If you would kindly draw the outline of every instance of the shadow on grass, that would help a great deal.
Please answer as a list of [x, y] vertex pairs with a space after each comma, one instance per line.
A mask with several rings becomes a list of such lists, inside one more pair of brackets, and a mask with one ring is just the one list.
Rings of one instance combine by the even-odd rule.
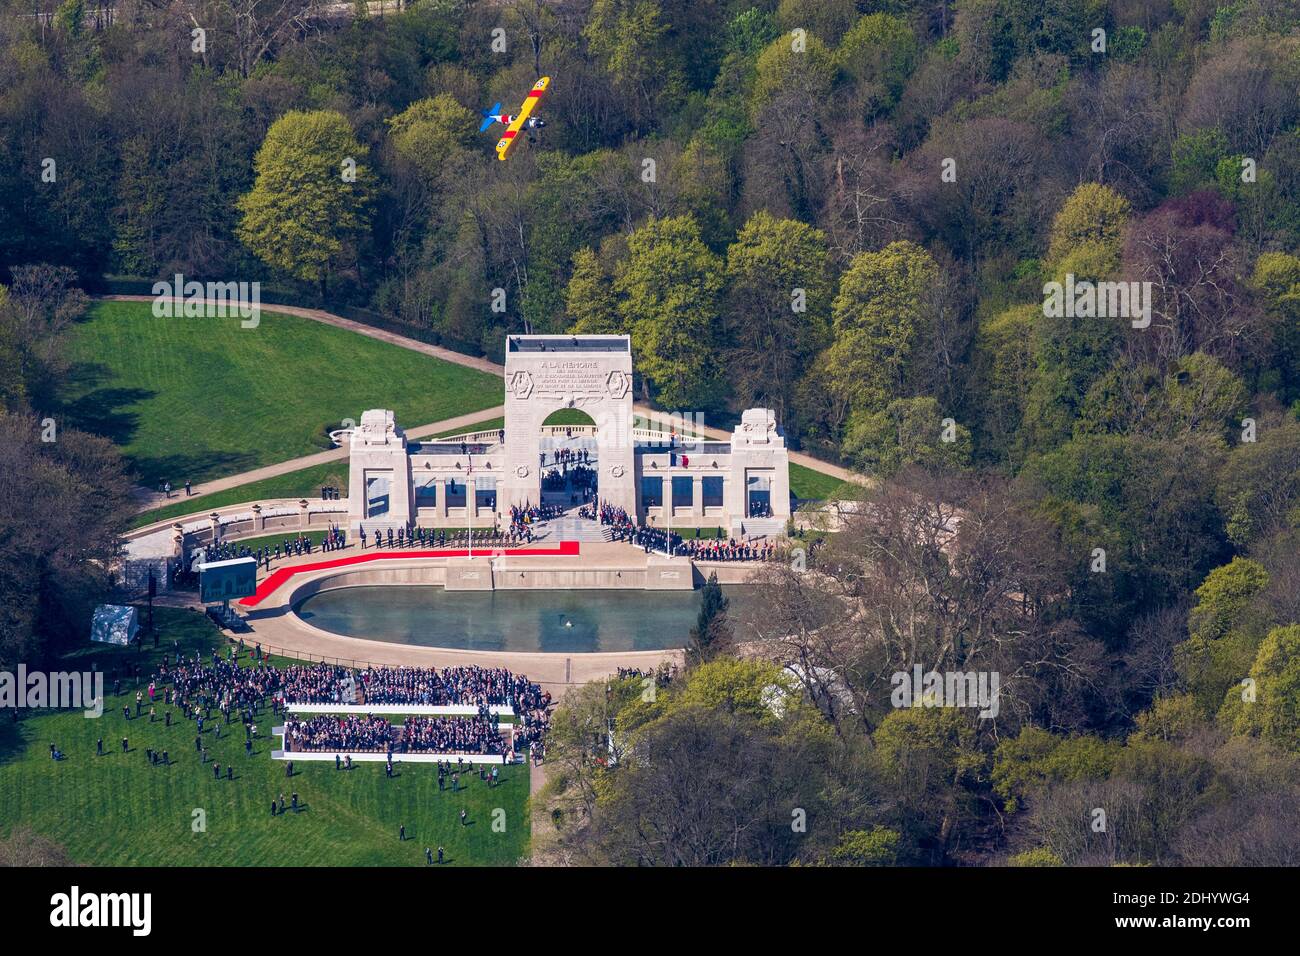
[[235, 474], [258, 467], [259, 463], [255, 455], [247, 452], [221, 451], [211, 450], [204, 453], [191, 455], [172, 455], [156, 457], [137, 457], [132, 460], [138, 473], [140, 482], [145, 488], [156, 489], [161, 481], [170, 481], [173, 486], [173, 501], [183, 500], [183, 481], [188, 480], [199, 482]]
[[105, 384], [113, 378], [112, 370], [100, 363], [81, 362], [73, 365], [68, 374], [67, 382], [60, 394], [58, 411], [68, 426], [101, 435], [120, 445], [126, 445], [133, 439], [139, 426], [139, 415], [129, 407], [156, 396], [156, 392], [139, 388], [110, 387]]
[[22, 722], [13, 720], [12, 714], [5, 713], [0, 715], [0, 766], [16, 761], [21, 755], [25, 749], [27, 742], [26, 736], [22, 733]]

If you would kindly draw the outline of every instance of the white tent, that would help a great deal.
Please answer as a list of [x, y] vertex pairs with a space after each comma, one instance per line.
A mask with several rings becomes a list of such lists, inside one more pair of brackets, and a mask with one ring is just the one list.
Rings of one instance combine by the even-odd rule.
[[137, 608], [131, 606], [99, 605], [95, 609], [92, 619], [91, 640], [118, 645], [128, 645], [135, 636], [139, 628]]

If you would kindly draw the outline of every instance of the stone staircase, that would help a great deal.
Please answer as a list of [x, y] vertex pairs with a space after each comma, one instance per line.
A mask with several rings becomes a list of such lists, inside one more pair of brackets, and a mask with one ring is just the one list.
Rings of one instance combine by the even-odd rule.
[[745, 518], [733, 520], [730, 533], [737, 538], [767, 536], [778, 537], [784, 535], [786, 531], [787, 518]]
[[[580, 518], [575, 515], [567, 515], [542, 524], [541, 528], [544, 533], [544, 539], [549, 542], [572, 541], [595, 543], [611, 541], [609, 529], [592, 520]], [[535, 532], [536, 537], [542, 536]]]

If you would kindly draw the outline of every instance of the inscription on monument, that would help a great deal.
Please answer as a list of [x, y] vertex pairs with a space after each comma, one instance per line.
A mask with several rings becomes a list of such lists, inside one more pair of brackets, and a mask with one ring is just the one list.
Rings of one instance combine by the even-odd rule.
[[533, 385], [536, 391], [547, 394], [567, 394], [599, 395], [605, 391], [608, 373], [600, 362], [551, 360], [535, 364], [532, 368]]

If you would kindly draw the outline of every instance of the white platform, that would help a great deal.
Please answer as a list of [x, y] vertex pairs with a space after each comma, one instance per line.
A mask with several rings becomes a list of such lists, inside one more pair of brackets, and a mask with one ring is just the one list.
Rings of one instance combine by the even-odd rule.
[[[502, 766], [509, 765], [508, 756], [455, 753], [450, 754], [432, 753], [394, 753], [393, 758], [394, 764], [409, 763], [425, 763], [432, 764], [449, 760], [454, 766], [458, 758], [467, 764], [478, 764]], [[273, 759], [298, 761], [335, 761], [335, 752], [274, 750], [272, 754]], [[388, 756], [384, 753], [340, 751], [337, 755], [341, 757], [351, 757], [353, 763], [364, 762], [386, 762]], [[517, 755], [515, 763], [522, 763], [522, 755]]]
[[[338, 704], [288, 703], [285, 709], [292, 713], [329, 714], [379, 714], [445, 716], [476, 716], [478, 712], [477, 706], [469, 705]], [[488, 713], [514, 717], [513, 707], [507, 705], [497, 706], [488, 706]]]

